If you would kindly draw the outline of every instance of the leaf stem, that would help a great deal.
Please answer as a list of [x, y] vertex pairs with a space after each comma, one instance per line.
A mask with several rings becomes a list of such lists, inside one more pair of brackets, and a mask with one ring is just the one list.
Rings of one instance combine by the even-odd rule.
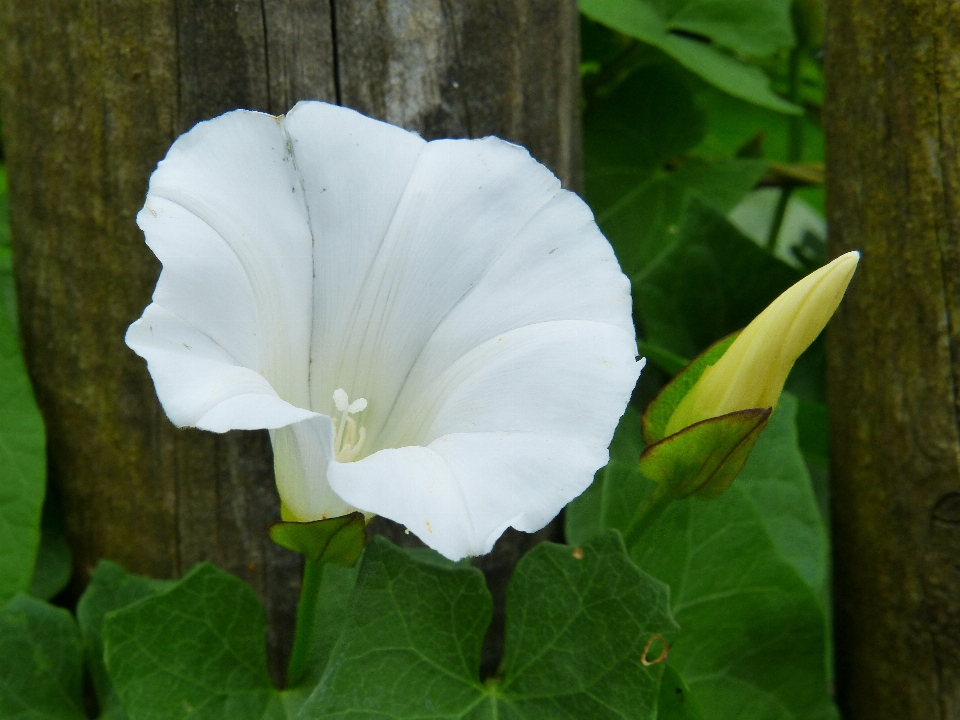
[[772, 253], [776, 250], [777, 239], [782, 227], [786, 211], [793, 189], [793, 185], [785, 185], [780, 192], [770, 227], [766, 242], [766, 249]]
[[316, 608], [319, 600], [319, 594], [324, 562], [310, 559], [305, 557], [303, 577], [300, 596], [298, 604], [294, 642], [287, 673], [287, 688], [296, 687], [302, 682], [307, 670], [307, 665], [314, 638]]
[[[781, 231], [787, 208], [794, 186], [787, 184], [782, 189], [774, 213], [767, 238], [766, 247], [771, 253], [775, 251], [777, 239]], [[804, 44], [798, 40], [797, 45], [791, 49], [788, 61], [788, 100], [796, 105], [799, 97], [801, 64], [805, 50]], [[802, 157], [804, 141], [804, 128], [803, 124], [805, 116], [801, 114], [790, 117], [788, 136], [788, 162], [793, 163], [799, 162]]]

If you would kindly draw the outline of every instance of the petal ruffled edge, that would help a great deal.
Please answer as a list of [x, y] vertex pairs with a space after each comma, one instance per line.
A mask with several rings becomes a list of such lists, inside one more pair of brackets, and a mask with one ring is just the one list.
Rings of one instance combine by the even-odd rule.
[[281, 398], [262, 375], [237, 363], [225, 349], [195, 327], [157, 304], [151, 304], [144, 312], [143, 316], [129, 327], [125, 337], [126, 344], [146, 361], [162, 406], [169, 419], [179, 427], [189, 426], [220, 433], [235, 429], [274, 429], [316, 417], [317, 413], [292, 405]]
[[430, 547], [452, 560], [488, 553], [508, 526], [532, 533], [547, 524], [567, 503], [586, 489], [596, 471], [608, 461], [607, 447], [597, 443], [581, 443], [565, 438], [522, 433], [499, 432], [493, 433], [461, 433], [444, 436], [427, 446], [382, 450], [356, 463], [332, 464], [327, 479], [336, 493], [358, 507], [401, 523]]

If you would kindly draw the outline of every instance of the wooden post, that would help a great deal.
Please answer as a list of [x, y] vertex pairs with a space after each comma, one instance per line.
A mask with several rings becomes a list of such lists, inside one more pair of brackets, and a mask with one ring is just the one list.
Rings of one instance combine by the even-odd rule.
[[300, 98], [336, 101], [431, 137], [498, 135], [524, 144], [570, 186], [579, 183], [578, 26], [574, 0], [0, 0], [3, 74], [2, 111], [9, 176], [14, 258], [24, 350], [48, 429], [51, 478], [60, 492], [80, 583], [85, 582], [98, 558], [112, 558], [134, 572], [173, 578], [200, 560], [210, 560], [247, 580], [265, 600], [273, 674], [280, 679], [291, 636], [299, 579], [299, 558], [272, 545], [265, 531], [278, 517], [269, 441], [263, 432], [232, 432], [224, 435], [176, 429], [163, 417], [144, 363], [123, 345], [124, 331], [148, 303], [160, 268], [133, 221], [145, 195], [148, 177], [175, 137], [199, 121], [238, 107], [284, 113]]
[[827, 3], [826, 34], [828, 212], [832, 255], [854, 248], [864, 252], [860, 269], [830, 331], [829, 375], [833, 460], [833, 505], [838, 697], [846, 720], [957, 720], [960, 716], [960, 319], [960, 33], [960, 8], [946, 0], [856, 0]]

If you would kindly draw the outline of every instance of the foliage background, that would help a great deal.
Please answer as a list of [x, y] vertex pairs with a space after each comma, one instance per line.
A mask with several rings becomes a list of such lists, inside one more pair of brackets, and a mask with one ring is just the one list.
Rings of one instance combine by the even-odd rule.
[[[262, 608], [246, 585], [209, 565], [201, 565], [176, 584], [139, 578], [105, 562], [76, 607], [61, 593], [70, 577], [70, 561], [52, 496], [42, 508], [45, 475], [42, 428], [17, 349], [4, 173], [0, 172], [0, 356], [3, 366], [0, 411], [0, 601], [7, 601], [0, 624], [0, 717], [34, 718], [325, 717], [734, 718], [836, 718], [829, 692], [831, 665], [827, 522], [828, 464], [822, 345], [816, 343], [797, 365], [775, 415], [733, 488], [714, 502], [693, 498], [677, 502], [629, 548], [617, 536], [652, 487], [637, 469], [640, 411], [669, 377], [715, 340], [743, 326], [783, 289], [825, 260], [820, 4], [806, 0], [583, 0], [581, 33], [586, 197], [632, 283], [641, 349], [650, 361], [611, 447], [611, 462], [566, 513], [567, 546], [541, 545], [519, 564], [508, 594], [506, 652], [502, 666], [490, 679], [478, 676], [479, 651], [490, 615], [490, 597], [477, 570], [374, 540], [354, 569], [317, 562], [318, 601], [302, 605], [297, 641], [306, 660], [285, 691], [273, 688], [265, 669]], [[656, 662], [659, 642], [671, 645], [665, 662]]]

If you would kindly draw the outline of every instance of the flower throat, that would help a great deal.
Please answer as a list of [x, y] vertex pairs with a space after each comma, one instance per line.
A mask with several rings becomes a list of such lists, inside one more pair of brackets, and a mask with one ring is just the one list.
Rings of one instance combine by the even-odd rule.
[[358, 398], [351, 403], [345, 389], [339, 388], [333, 392], [333, 398], [336, 408], [341, 414], [334, 442], [334, 449], [336, 461], [342, 463], [351, 462], [357, 459], [361, 451], [366, 438], [366, 431], [364, 427], [359, 427], [355, 419], [350, 416], [360, 413], [368, 406], [365, 398]]

